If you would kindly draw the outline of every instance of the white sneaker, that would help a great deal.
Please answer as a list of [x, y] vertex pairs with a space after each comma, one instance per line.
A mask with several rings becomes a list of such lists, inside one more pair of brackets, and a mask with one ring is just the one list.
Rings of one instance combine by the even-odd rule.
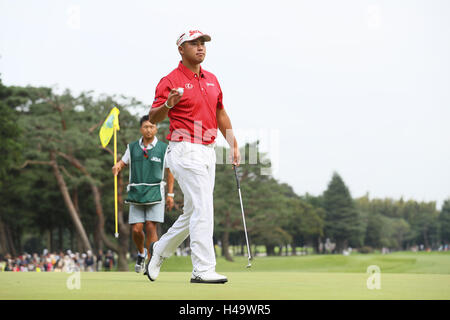
[[151, 258], [147, 265], [146, 270], [146, 274], [150, 281], [155, 281], [159, 274], [161, 266], [165, 258], [161, 256], [157, 255], [154, 254], [154, 250], [153, 250], [155, 242], [152, 242], [150, 246], [150, 250]]
[[195, 275], [197, 274], [193, 273], [190, 281], [192, 283], [226, 283], [228, 280], [226, 276], [222, 275], [219, 274], [213, 271], [212, 272], [208, 272], [203, 274]]
[[147, 256], [147, 250], [148, 249], [144, 248], [144, 256], [142, 256], [139, 254], [138, 253], [137, 258], [135, 266], [135, 272], [138, 273], [142, 272], [142, 271], [144, 268], [145, 261]]

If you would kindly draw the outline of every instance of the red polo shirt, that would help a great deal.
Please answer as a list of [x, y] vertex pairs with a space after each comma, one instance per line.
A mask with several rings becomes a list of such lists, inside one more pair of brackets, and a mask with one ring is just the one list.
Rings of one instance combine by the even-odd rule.
[[223, 109], [222, 92], [216, 77], [211, 73], [200, 68], [200, 77], [186, 67], [180, 61], [178, 68], [174, 69], [171, 73], [161, 79], [156, 89], [155, 98], [151, 108], [159, 107], [164, 104], [167, 99], [171, 89], [176, 88], [184, 88], [184, 93], [179, 103], [169, 110], [168, 115], [170, 122], [170, 132], [167, 136], [168, 141], [188, 141], [194, 143], [210, 144], [214, 142], [217, 136], [217, 131], [216, 108]]

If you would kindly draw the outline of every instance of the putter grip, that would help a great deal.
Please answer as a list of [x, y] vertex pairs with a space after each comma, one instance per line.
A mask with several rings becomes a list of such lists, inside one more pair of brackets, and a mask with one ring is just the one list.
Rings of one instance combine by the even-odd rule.
[[237, 186], [238, 189], [240, 189], [240, 184], [239, 179], [237, 173], [236, 167], [234, 164], [233, 167], [235, 175]]

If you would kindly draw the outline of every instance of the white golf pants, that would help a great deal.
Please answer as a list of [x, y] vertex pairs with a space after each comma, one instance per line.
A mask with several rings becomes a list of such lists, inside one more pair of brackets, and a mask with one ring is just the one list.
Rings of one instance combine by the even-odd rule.
[[167, 165], [178, 182], [184, 196], [184, 203], [183, 212], [167, 232], [154, 245], [154, 253], [164, 257], [170, 257], [180, 244], [190, 235], [191, 256], [193, 267], [193, 273], [200, 274], [215, 271], [216, 262], [213, 244], [214, 211], [213, 204], [213, 193], [215, 178], [215, 171], [216, 157], [214, 145], [205, 145], [181, 141], [183, 142], [169, 142], [166, 158]]

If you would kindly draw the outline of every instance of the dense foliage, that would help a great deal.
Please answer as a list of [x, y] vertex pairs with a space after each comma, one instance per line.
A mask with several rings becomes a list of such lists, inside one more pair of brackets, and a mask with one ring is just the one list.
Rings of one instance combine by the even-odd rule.
[[[0, 253], [42, 250], [45, 246], [51, 250], [99, 250], [110, 249], [119, 253], [119, 269], [126, 270], [126, 254], [133, 246], [130, 240], [130, 228], [127, 222], [128, 208], [122, 204], [128, 173], [126, 169], [119, 176], [120, 201], [119, 212], [119, 241], [113, 237], [114, 224], [113, 181], [111, 170], [113, 160], [111, 148], [102, 149], [98, 136], [99, 128], [113, 106], [120, 108], [120, 128], [118, 142], [119, 156], [126, 149], [126, 144], [139, 138], [139, 116], [135, 110], [145, 107], [138, 101], [128, 97], [104, 96], [94, 99], [90, 91], [74, 97], [69, 90], [56, 95], [51, 88], [7, 87], [0, 82], [1, 137], [0, 178]], [[340, 252], [349, 246], [356, 248], [379, 248], [402, 249], [421, 244], [428, 248], [450, 242], [450, 200], [445, 202], [440, 212], [434, 203], [388, 199], [371, 199], [367, 196], [354, 200], [339, 173], [334, 173], [326, 190], [319, 196], [297, 195], [289, 185], [281, 183], [269, 175], [261, 175], [261, 169], [270, 166], [266, 155], [258, 151], [258, 141], [242, 146], [243, 163], [238, 169], [252, 250], [261, 245], [265, 246], [267, 254], [296, 253], [298, 248], [311, 247], [317, 252], [326, 252], [323, 245], [327, 239], [336, 244], [332, 252]], [[230, 164], [218, 164], [216, 168], [215, 197], [215, 228], [214, 241], [223, 248], [222, 255], [231, 260], [229, 246], [245, 246], [242, 220], [234, 173]], [[159, 231], [164, 233], [182, 211], [183, 195], [176, 184], [175, 210], [166, 214], [166, 221]], [[168, 128], [168, 119], [159, 126], [158, 138], [164, 141]], [[217, 153], [226, 163], [227, 149], [217, 148]], [[249, 157], [257, 153], [257, 164], [249, 164]]]

